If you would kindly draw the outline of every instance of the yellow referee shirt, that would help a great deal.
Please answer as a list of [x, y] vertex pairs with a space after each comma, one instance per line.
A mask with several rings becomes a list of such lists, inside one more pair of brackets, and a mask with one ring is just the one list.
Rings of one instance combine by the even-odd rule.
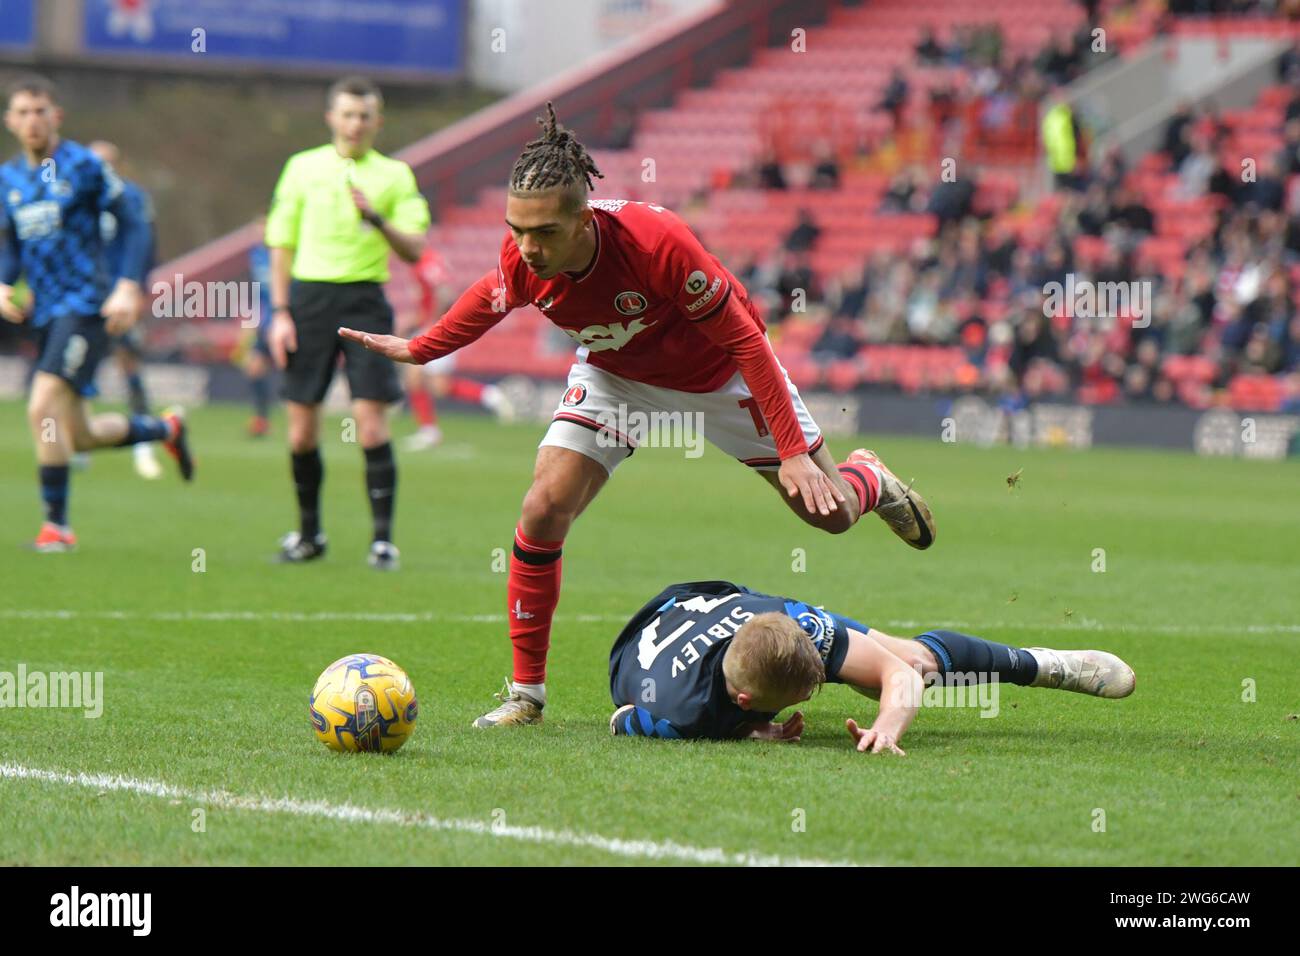
[[290, 275], [297, 280], [341, 283], [366, 281], [382, 283], [389, 279], [388, 261], [391, 248], [380, 232], [362, 219], [349, 191], [352, 185], [359, 189], [377, 212], [397, 230], [411, 234], [423, 234], [430, 226], [430, 213], [409, 166], [372, 149], [355, 162], [339, 155], [332, 143], [295, 154], [287, 162], [276, 187], [265, 230], [265, 244], [269, 247], [293, 247], [296, 251]]

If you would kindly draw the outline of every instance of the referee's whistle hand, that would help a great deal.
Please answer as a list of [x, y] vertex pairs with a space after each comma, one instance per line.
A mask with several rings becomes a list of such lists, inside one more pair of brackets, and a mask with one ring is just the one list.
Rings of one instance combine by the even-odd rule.
[[408, 339], [397, 336], [362, 332], [341, 326], [339, 336], [361, 344], [369, 350], [377, 353], [393, 361], [413, 364], [415, 360], [408, 348]]

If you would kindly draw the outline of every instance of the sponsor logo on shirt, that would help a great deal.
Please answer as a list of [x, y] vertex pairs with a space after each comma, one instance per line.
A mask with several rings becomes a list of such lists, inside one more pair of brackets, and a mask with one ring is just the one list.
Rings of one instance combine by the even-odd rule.
[[699, 295], [706, 287], [708, 280], [704, 272], [699, 270], [695, 270], [689, 275], [685, 285], [685, 291], [691, 295]]
[[653, 322], [648, 325], [640, 318], [628, 323], [612, 323], [608, 325], [592, 325], [579, 330], [565, 328], [563, 331], [580, 344], [591, 351], [617, 350], [627, 344], [635, 335], [649, 327]]
[[23, 241], [37, 239], [51, 235], [61, 228], [61, 209], [58, 202], [51, 200], [45, 200], [27, 204], [16, 210], [12, 217], [13, 222], [18, 239]]
[[688, 312], [695, 312], [707, 305], [717, 294], [722, 284], [722, 277], [717, 275], [714, 279], [707, 292], [686, 306]]
[[616, 309], [623, 315], [635, 315], [645, 310], [648, 304], [646, 299], [641, 293], [634, 291], [623, 291], [616, 296], [614, 302]]

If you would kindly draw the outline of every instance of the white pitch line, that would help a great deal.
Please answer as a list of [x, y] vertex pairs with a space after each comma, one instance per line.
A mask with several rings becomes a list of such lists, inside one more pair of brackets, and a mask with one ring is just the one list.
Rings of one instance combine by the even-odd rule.
[[[300, 623], [325, 622], [413, 623], [418, 624], [450, 623], [501, 624], [508, 620], [507, 614], [446, 614], [434, 612], [360, 612], [234, 611], [160, 611], [146, 612], [105, 610], [85, 611], [70, 609], [0, 609], [0, 619], [51, 620], [103, 620], [184, 622], [264, 621]], [[1134, 634], [1300, 634], [1300, 624], [1267, 623], [1207, 624], [1108, 624], [1089, 618], [1081, 618], [1076, 621], [1040, 623], [1029, 621], [932, 621], [874, 618], [865, 623], [884, 628], [915, 629], [948, 628], [990, 633], [1005, 629], [1061, 632], [1113, 631]], [[554, 617], [555, 622], [604, 623], [625, 624], [628, 619], [625, 615], [603, 614], [561, 614]]]
[[678, 861], [687, 863], [740, 866], [862, 866], [855, 862], [778, 856], [710, 847], [698, 847], [668, 841], [632, 840], [566, 830], [496, 824], [472, 819], [447, 819], [416, 812], [367, 808], [346, 804], [255, 796], [243, 796], [221, 791], [202, 792], [183, 789], [164, 782], [109, 775], [54, 771], [0, 762], [0, 778], [70, 785], [106, 791], [122, 791], [239, 811], [281, 814], [356, 823], [382, 824], [509, 839], [533, 843], [589, 848], [623, 857]]

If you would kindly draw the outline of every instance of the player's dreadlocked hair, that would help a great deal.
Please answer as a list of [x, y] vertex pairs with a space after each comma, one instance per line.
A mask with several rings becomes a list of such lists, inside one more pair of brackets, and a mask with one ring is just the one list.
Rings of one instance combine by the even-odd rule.
[[536, 119], [543, 131], [541, 137], [527, 143], [512, 170], [509, 189], [514, 194], [529, 193], [558, 187], [565, 190], [568, 207], [571, 211], [581, 207], [585, 202], [587, 191], [595, 186], [592, 176], [604, 178], [585, 148], [570, 131], [559, 124], [552, 102], [547, 101], [547, 116]]

